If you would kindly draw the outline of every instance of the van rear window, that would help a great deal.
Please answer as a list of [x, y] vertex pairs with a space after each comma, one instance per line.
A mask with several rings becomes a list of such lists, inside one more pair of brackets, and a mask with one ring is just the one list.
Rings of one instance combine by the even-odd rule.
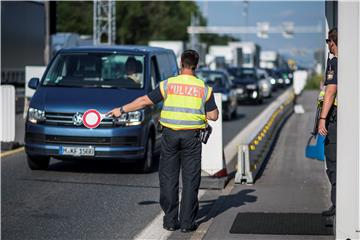
[[143, 88], [144, 84], [144, 55], [130, 55], [114, 53], [72, 53], [70, 54], [59, 54], [53, 62], [48, 71], [42, 84], [44, 86], [78, 87], [118, 88]]

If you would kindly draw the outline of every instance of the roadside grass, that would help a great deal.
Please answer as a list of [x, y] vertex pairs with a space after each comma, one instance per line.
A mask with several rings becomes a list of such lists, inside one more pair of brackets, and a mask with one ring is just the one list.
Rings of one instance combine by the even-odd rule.
[[320, 82], [322, 81], [323, 77], [323, 76], [318, 74], [315, 74], [311, 75], [307, 81], [306, 86], [305, 84], [305, 89], [308, 90], [318, 90], [320, 87]]

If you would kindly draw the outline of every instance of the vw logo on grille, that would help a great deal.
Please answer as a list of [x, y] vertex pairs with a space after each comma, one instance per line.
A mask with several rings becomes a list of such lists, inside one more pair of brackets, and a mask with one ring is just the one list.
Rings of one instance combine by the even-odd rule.
[[78, 112], [77, 113], [76, 112], [72, 118], [73, 124], [77, 126], [81, 126], [83, 124], [82, 119], [82, 114]]

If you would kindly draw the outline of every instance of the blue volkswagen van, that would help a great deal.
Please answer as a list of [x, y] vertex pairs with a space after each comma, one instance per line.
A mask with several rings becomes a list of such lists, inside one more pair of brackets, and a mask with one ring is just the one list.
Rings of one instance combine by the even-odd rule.
[[117, 119], [104, 116], [98, 127], [91, 129], [85, 127], [82, 116], [88, 109], [94, 109], [103, 114], [118, 106], [121, 106], [153, 90], [161, 81], [178, 74], [178, 69], [174, 52], [167, 49], [143, 46], [106, 46], [102, 47], [85, 47], [65, 49], [59, 51], [48, 66], [41, 80], [37, 78], [31, 79], [28, 86], [36, 91], [30, 103], [26, 121], [25, 148], [29, 169], [47, 169], [51, 157], [62, 160], [95, 159], [104, 160], [109, 159], [127, 162], [137, 162], [144, 173], [152, 168], [154, 148], [160, 143], [161, 127], [159, 123], [161, 104], [138, 111], [128, 113]]

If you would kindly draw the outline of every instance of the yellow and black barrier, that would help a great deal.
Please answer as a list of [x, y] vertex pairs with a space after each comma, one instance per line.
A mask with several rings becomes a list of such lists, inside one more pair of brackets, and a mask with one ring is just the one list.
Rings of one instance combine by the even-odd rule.
[[273, 146], [277, 135], [286, 120], [293, 112], [293, 108], [294, 92], [292, 88], [290, 88], [280, 96], [272, 103], [253, 121], [241, 132], [241, 141], [238, 146], [237, 159], [238, 160], [235, 178], [235, 183], [253, 183], [264, 162], [271, 152]]

